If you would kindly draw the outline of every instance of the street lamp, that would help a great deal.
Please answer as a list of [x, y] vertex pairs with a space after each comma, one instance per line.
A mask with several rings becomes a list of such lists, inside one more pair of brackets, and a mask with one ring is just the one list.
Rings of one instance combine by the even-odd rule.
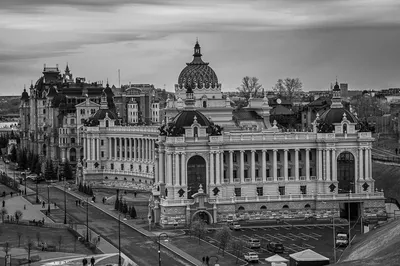
[[[333, 230], [333, 243], [334, 259], [334, 263], [336, 263], [336, 243], [335, 239], [336, 241], [335, 225], [335, 212], [332, 216]], [[326, 204], [328, 203], [323, 201], [323, 202], [321, 203]], [[332, 209], [335, 211], [335, 208]]]
[[50, 197], [49, 194], [50, 196], [49, 191], [49, 187], [50, 187], [48, 183], [47, 187], [48, 197], [48, 212], [50, 215]]
[[24, 190], [26, 196], [27, 193], [27, 188], [26, 190], [27, 184], [27, 170], [29, 173], [29, 168], [25, 169], [25, 189]]
[[88, 225], [89, 221], [88, 216], [89, 218], [88, 214], [88, 210], [89, 202], [87, 197], [86, 212], [86, 228], [87, 226], [86, 235], [86, 240], [89, 241], [89, 227]]
[[64, 224], [67, 224], [67, 212], [66, 207], [67, 209], [66, 204], [66, 187], [65, 176], [64, 179]]
[[158, 239], [158, 244], [159, 242], [158, 248], [159, 262], [159, 266], [161, 266], [161, 251], [160, 247], [161, 249], [161, 243], [160, 245], [161, 241], [161, 236], [166, 236], [167, 238], [169, 237], [168, 234], [164, 233], [160, 233], [162, 234], [159, 234]]
[[121, 215], [119, 212], [118, 221], [118, 249], [119, 253], [118, 262], [118, 266], [121, 266], [122, 265], [121, 260], [121, 237], [120, 235], [121, 231], [120, 226], [121, 228], [121, 224], [120, 219]]

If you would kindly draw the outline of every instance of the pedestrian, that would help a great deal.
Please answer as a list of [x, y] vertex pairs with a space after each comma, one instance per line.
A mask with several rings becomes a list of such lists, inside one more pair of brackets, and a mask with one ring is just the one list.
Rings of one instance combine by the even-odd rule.
[[88, 262], [86, 258], [85, 258], [82, 260], [83, 266], [86, 266]]
[[203, 255], [202, 259], [202, 263], [205, 264], [205, 257]]
[[2, 207], [5, 207], [5, 201], [3, 199], [2, 203]]
[[41, 243], [42, 251], [44, 251], [44, 243], [43, 242]]
[[97, 239], [97, 243], [99, 243], [101, 238], [100, 239], [100, 234]]
[[56, 208], [56, 203], [54, 201], [54, 208]]
[[44, 224], [44, 222], [45, 220], [43, 216], [42, 221], [43, 226]]
[[24, 205], [24, 210], [26, 210], [26, 205]]
[[398, 153], [398, 148], [396, 148], [395, 150], [396, 156]]
[[48, 215], [48, 213], [46, 209], [45, 214], [47, 217]]
[[136, 198], [137, 194], [136, 190], [134, 193], [134, 197]]
[[42, 204], [42, 208], [45, 208], [45, 201], [43, 199]]
[[76, 206], [78, 206], [78, 200], [76, 200]]
[[93, 256], [90, 261], [92, 266], [94, 266], [95, 262], [95, 260]]
[[12, 197], [13, 196], [13, 192], [10, 192], [10, 196]]
[[206, 256], [206, 265], [209, 266], [209, 260], [210, 260], [208, 256]]

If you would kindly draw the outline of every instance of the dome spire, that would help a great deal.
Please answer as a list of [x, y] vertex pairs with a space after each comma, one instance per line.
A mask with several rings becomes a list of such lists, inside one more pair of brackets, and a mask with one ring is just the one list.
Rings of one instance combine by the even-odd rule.
[[196, 38], [196, 43], [194, 47], [194, 52], [193, 56], [196, 57], [200, 57], [202, 56], [201, 52], [201, 48], [198, 42], [198, 38]]
[[341, 92], [340, 87], [337, 80], [337, 76], [336, 78], [336, 81], [333, 89], [332, 92], [333, 93], [332, 100], [331, 108], [343, 108], [343, 106], [341, 102]]

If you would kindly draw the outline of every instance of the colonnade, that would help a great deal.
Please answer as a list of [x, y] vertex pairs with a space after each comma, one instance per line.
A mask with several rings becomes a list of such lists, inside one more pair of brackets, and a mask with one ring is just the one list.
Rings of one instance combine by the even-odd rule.
[[120, 137], [113, 137], [101, 138], [94, 136], [87, 136], [84, 140], [84, 155], [87, 160], [93, 160], [95, 161], [103, 159], [114, 160], [123, 160], [148, 161], [154, 161], [155, 155], [155, 144], [158, 139], [143, 137], [132, 138]]

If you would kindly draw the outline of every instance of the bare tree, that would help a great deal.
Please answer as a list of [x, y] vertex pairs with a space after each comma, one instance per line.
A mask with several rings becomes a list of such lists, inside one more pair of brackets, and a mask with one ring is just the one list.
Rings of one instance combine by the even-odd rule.
[[23, 235], [21, 231], [17, 231], [18, 243], [18, 247], [20, 247], [20, 245], [21, 239]]
[[5, 253], [6, 258], [8, 254], [8, 252], [9, 252], [11, 247], [10, 246], [9, 242], [5, 242], [3, 246], [3, 250]]
[[59, 235], [57, 239], [57, 240], [59, 247], [59, 251], [61, 251], [61, 247], [63, 240], [63, 236], [61, 235]]
[[23, 214], [21, 210], [16, 210], [14, 214], [15, 216], [15, 218], [18, 224], [19, 220], [21, 220], [23, 215]]
[[25, 247], [26, 251], [27, 249], [28, 255], [28, 261], [30, 265], [30, 258], [31, 252], [34, 246], [34, 243], [30, 237], [29, 236]]
[[41, 236], [40, 232], [38, 232], [40, 231], [36, 232], [36, 236], [37, 244], [39, 245], [40, 244]]
[[243, 253], [243, 250], [245, 246], [245, 242], [241, 239], [236, 239], [231, 242], [231, 246], [233, 251], [233, 253], [236, 257], [236, 264], [238, 263], [239, 257], [241, 257]]
[[78, 237], [74, 237], [74, 252], [76, 252], [77, 243], [78, 239]]
[[194, 236], [198, 237], [198, 240], [200, 246], [200, 242], [201, 238], [203, 238], [207, 231], [205, 222], [202, 220], [196, 220], [198, 221], [193, 221], [191, 224], [191, 229], [190, 227], [191, 232]]
[[224, 254], [225, 250], [228, 245], [231, 238], [232, 237], [230, 229], [228, 227], [224, 226], [222, 229], [217, 232], [216, 237], [216, 238], [219, 242], [219, 248], [218, 253], [220, 249], [221, 251], [222, 249], [222, 256], [224, 256]]
[[302, 83], [299, 78], [287, 78], [283, 80], [279, 79], [273, 88], [274, 92], [280, 96], [281, 97], [285, 96], [290, 102], [293, 98], [295, 96], [301, 92], [302, 92]]
[[0, 212], [1, 217], [2, 219], [3, 224], [5, 219], [5, 218], [8, 213], [7, 209], [3, 207]]
[[251, 98], [249, 97], [254, 97], [256, 96], [258, 91], [261, 89], [262, 85], [260, 83], [259, 85], [259, 80], [257, 77], [253, 77], [245, 76], [242, 80], [242, 84], [236, 89], [238, 90], [241, 97], [245, 97], [247, 99]]

